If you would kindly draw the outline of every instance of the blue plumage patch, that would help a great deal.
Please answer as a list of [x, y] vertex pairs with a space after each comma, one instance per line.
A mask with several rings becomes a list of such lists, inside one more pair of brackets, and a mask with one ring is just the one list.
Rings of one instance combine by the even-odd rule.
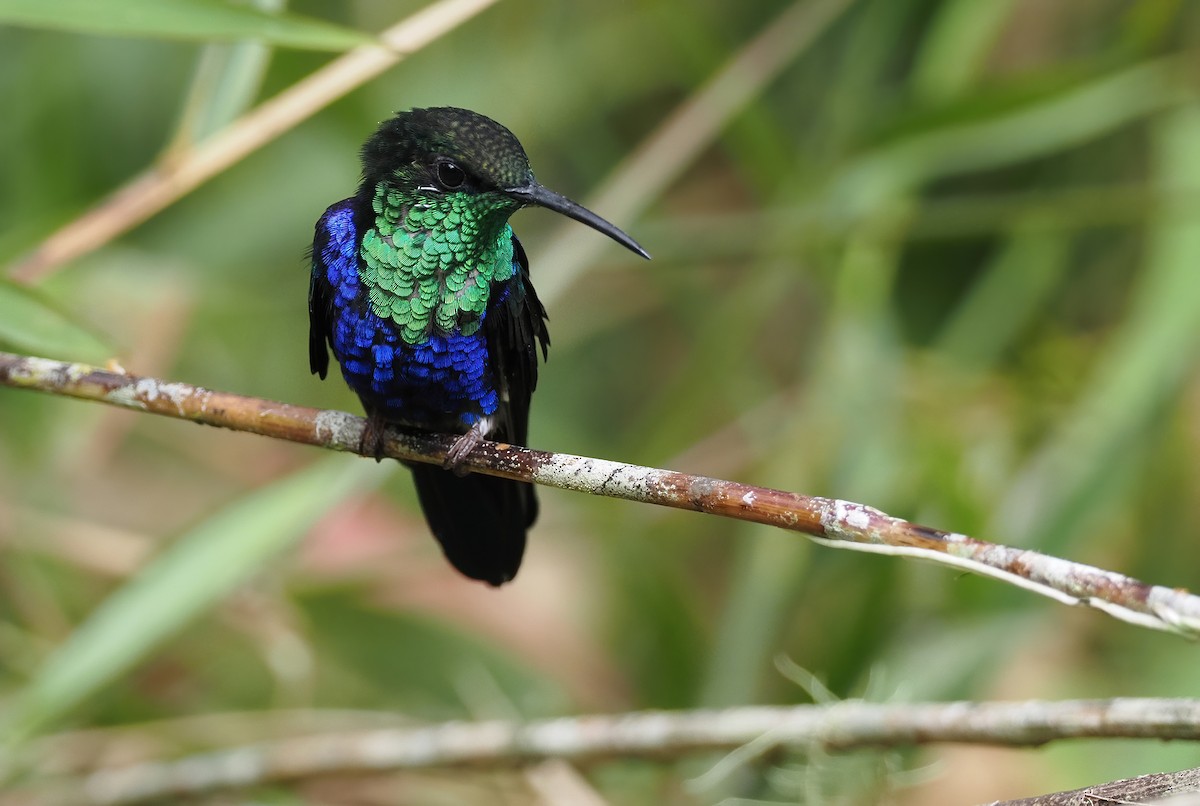
[[497, 384], [489, 362], [483, 328], [468, 336], [457, 332], [432, 336], [420, 345], [405, 344], [395, 324], [374, 314], [369, 303], [367, 287], [359, 279], [357, 233], [350, 199], [329, 209], [318, 224], [329, 236], [315, 260], [314, 271], [322, 267], [333, 293], [331, 345], [346, 382], [369, 408], [376, 408], [393, 420], [418, 427], [435, 429], [451, 422], [467, 427], [496, 411], [499, 404]]

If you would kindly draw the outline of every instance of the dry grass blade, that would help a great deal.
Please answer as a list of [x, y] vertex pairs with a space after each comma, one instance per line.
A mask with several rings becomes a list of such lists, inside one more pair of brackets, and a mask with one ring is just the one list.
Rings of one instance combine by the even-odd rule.
[[153, 167], [114, 192], [89, 211], [52, 234], [33, 253], [13, 266], [9, 274], [14, 280], [29, 283], [39, 280], [59, 267], [99, 247], [143, 221], [293, 127], [322, 108], [493, 5], [497, 0], [440, 0], [386, 30], [378, 37], [381, 44], [357, 48], [263, 103], [188, 152], [174, 155], [172, 162]]
[[[673, 111], [660, 126], [616, 168], [606, 183], [589, 198], [587, 206], [600, 211], [612, 220], [629, 222], [666, 188], [712, 143], [729, 121], [851, 5], [851, 0], [793, 3], [735, 55], [703, 87]], [[578, 239], [575, 229], [561, 228], [538, 262], [555, 268], [539, 278], [539, 296], [548, 303], [560, 295], [606, 244], [600, 239]]]

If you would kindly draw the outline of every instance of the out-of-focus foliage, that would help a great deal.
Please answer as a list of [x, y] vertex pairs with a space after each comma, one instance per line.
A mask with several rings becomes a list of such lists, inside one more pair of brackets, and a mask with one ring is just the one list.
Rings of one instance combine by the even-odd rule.
[[[37, 28], [125, 36], [146, 36], [206, 41], [248, 38], [287, 47], [339, 50], [371, 42], [369, 37], [319, 21], [282, 13], [270, 14], [249, 4], [240, 5], [214, 0], [174, 0], [165, 4], [151, 0], [57, 0], [49, 4], [36, 0], [5, 0], [0, 5], [0, 22]], [[266, 0], [272, 5], [280, 5], [276, 0]]]
[[[857, 0], [766, 86], [638, 220], [616, 220], [655, 255], [647, 265], [612, 246], [549, 301], [554, 346], [535, 398], [532, 444], [865, 502], [930, 525], [1043, 550], [1172, 586], [1200, 587], [1200, 7], [1170, 0]], [[359, 459], [9, 390], [0, 392], [0, 702], [43, 732], [105, 726], [135, 742], [219, 747], [261, 735], [230, 711], [268, 717], [285, 709], [368, 709], [434, 719], [808, 700], [773, 661], [784, 654], [842, 696], [883, 700], [1200, 694], [1197, 647], [983, 580], [905, 561], [829, 551], [766, 528], [549, 491], [518, 580], [497, 592], [457, 577], [426, 532], [405, 473], [362, 475], [361, 486], [329, 484], [331, 461], [356, 474]], [[116, 242], [24, 292], [0, 283], [0, 342], [5, 348], [94, 361], [110, 354], [129, 370], [298, 403], [358, 410], [344, 387], [308, 375], [305, 250], [320, 211], [355, 188], [359, 142], [395, 108], [440, 104], [467, 106], [499, 119], [520, 136], [543, 183], [581, 199], [788, 5], [774, 0], [573, 2], [504, 2], [314, 117]], [[12, 262], [183, 139], [178, 128], [234, 113], [262, 65], [186, 43], [0, 27], [0, 262]], [[951, 750], [763, 759], [718, 782], [698, 777], [714, 762], [607, 764], [587, 773], [600, 792], [619, 803], [705, 803], [732, 796], [783, 802], [969, 802], [1031, 794], [1198, 763], [1187, 745], [1077, 742], [1034, 751]], [[523, 803], [519, 779], [402, 777], [342, 784], [360, 802], [495, 802], [497, 786]], [[414, 4], [304, 2], [289, 11], [364, 32], [377, 32]], [[536, 210], [514, 218], [538, 279], [556, 271], [538, 256], [562, 226], [581, 242], [601, 236]], [[281, 49], [271, 54], [258, 98], [286, 88], [329, 56]], [[339, 802], [317, 784], [277, 802]], [[213, 714], [191, 733], [180, 718]]]

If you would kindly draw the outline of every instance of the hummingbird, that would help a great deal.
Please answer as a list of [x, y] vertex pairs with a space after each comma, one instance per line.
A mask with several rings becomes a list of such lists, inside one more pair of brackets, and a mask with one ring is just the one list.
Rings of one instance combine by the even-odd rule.
[[408, 462], [425, 519], [450, 563], [465, 576], [498, 586], [515, 577], [538, 509], [532, 484], [464, 472], [461, 464], [484, 438], [526, 445], [531, 397], [537, 381], [539, 348], [545, 361], [548, 349], [547, 315], [531, 283], [528, 258], [507, 220], [525, 206], [540, 206], [568, 216], [604, 234], [646, 259], [649, 254], [625, 232], [582, 206], [536, 182], [524, 149], [510, 130], [488, 117], [462, 108], [440, 107], [404, 110], [380, 125], [361, 148], [362, 175], [356, 194], [328, 207], [315, 226], [309, 298], [311, 372], [325, 379], [331, 350], [350, 389], [358, 395], [368, 419], [360, 451], [381, 460], [385, 427], [458, 435], [442, 466]]

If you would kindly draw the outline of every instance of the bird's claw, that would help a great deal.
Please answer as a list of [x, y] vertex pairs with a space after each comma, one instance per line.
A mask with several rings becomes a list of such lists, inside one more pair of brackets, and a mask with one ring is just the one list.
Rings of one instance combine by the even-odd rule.
[[381, 462], [385, 455], [384, 450], [385, 422], [380, 418], [371, 413], [367, 419], [359, 444], [359, 453], [364, 456], [373, 456], [377, 462]]
[[460, 477], [466, 475], [469, 471], [463, 466], [464, 462], [485, 437], [476, 423], [469, 431], [458, 438], [447, 452], [442, 465], [443, 469], [450, 470]]

